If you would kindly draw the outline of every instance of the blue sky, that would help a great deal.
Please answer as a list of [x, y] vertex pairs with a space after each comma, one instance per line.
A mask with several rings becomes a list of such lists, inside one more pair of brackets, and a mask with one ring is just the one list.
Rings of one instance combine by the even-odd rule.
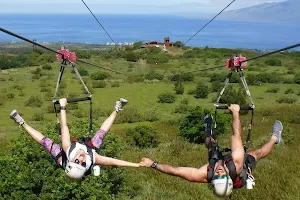
[[[232, 1], [230, 0], [160, 0], [84, 0], [86, 3], [94, 13], [112, 13], [125, 14], [132, 13], [130, 14], [139, 13], [151, 14], [166, 13], [166, 14], [173, 13], [193, 13], [200, 12], [213, 13], [218, 12]], [[0, 0], [0, 14], [7, 13], [90, 13], [84, 5], [81, 0], [5, 0]], [[229, 8], [228, 10], [241, 8], [265, 3], [280, 2], [285, 0], [236, 0]]]

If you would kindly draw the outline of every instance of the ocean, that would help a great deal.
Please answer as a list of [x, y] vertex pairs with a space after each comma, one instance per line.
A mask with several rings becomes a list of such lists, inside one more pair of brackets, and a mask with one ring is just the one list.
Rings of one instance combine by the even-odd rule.
[[[67, 42], [86, 43], [105, 44], [114, 42], [117, 43], [130, 43], [140, 41], [146, 42], [152, 40], [163, 42], [164, 37], [169, 36], [171, 42], [180, 41], [184, 43], [194, 35], [203, 25], [207, 23], [210, 19], [200, 19], [177, 16], [157, 15], [96, 15], [98, 19], [112, 38], [112, 41], [91, 14], [0, 14], [0, 26], [3, 28], [27, 38], [39, 42]], [[271, 22], [251, 22], [235, 21], [215, 20], [189, 41], [185, 45], [202, 47], [207, 46], [221, 48], [235, 48], [258, 49], [262, 50], [269, 49], [277, 49], [298, 43], [300, 42], [300, 24], [277, 23]], [[0, 31], [0, 42], [18, 42], [21, 40]]]

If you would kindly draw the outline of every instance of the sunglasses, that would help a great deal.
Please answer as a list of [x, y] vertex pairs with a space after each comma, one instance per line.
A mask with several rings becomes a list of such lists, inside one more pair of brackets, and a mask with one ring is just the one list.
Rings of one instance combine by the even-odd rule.
[[[76, 158], [74, 162], [77, 164], [80, 164], [80, 161], [77, 159]], [[86, 167], [86, 162], [82, 162], [81, 165], [84, 167]]]
[[213, 176], [214, 181], [216, 179], [223, 179], [227, 178], [228, 180], [228, 175], [224, 175], [220, 176], [217, 175]]

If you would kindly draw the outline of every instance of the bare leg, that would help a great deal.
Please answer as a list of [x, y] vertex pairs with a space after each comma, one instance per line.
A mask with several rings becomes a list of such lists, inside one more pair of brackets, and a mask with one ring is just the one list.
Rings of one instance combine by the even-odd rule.
[[106, 132], [107, 133], [110, 129], [116, 118], [117, 114], [116, 110], [115, 112], [114, 110], [109, 117], [104, 121], [100, 128], [102, 130]]
[[114, 110], [109, 117], [104, 121], [100, 128], [96, 133], [93, 138], [92, 138], [90, 142], [91, 142], [94, 147], [96, 147], [97, 151], [99, 151], [102, 144], [103, 140], [106, 135], [106, 134], [110, 129], [116, 118], [117, 114], [116, 110], [115, 112]]
[[271, 151], [278, 138], [277, 137], [273, 135], [269, 141], [260, 148], [250, 152], [248, 154], [253, 156], [256, 160], [257, 162], [260, 159], [265, 157], [270, 154]]
[[212, 138], [214, 137], [208, 136], [205, 138], [205, 143], [206, 147], [208, 150], [208, 160], [209, 158], [209, 161], [212, 156], [212, 154], [213, 152], [212, 153], [213, 147], [212, 149], [213, 145], [212, 146], [213, 142], [214, 142], [216, 141]]
[[103, 123], [100, 128], [96, 133], [92, 139], [91, 140], [91, 145], [92, 145], [97, 149], [99, 150], [102, 144], [102, 142], [106, 134], [110, 129], [115, 120], [118, 113], [128, 102], [126, 99], [120, 98], [120, 100], [116, 102], [115, 109], [111, 114]]
[[40, 144], [41, 144], [42, 139], [45, 137], [44, 135], [30, 126], [26, 123], [25, 122], [22, 126], [26, 131], [34, 140]]

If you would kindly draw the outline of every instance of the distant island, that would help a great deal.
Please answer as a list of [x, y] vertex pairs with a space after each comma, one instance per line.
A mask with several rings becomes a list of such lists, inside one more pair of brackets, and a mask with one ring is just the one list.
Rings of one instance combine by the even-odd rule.
[[255, 6], [245, 8], [236, 10], [227, 11], [223, 13], [219, 16], [219, 19], [235, 20], [250, 21], [258, 21], [281, 22], [288, 22], [293, 23], [298, 22], [300, 27], [300, 11], [299, 13], [300, 5], [300, 0], [286, 0], [288, 1], [273, 3], [267, 3]]

